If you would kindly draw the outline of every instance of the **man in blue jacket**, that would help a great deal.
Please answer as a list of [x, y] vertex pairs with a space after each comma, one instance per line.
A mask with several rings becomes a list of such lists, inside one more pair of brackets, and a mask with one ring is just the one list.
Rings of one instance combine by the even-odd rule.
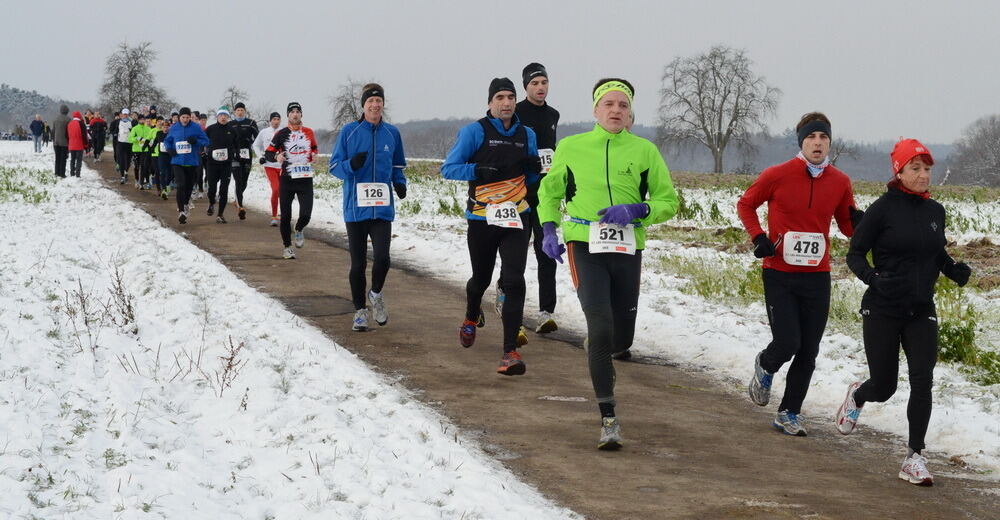
[[516, 95], [514, 85], [509, 78], [496, 78], [490, 83], [487, 116], [462, 128], [440, 171], [445, 179], [468, 181], [469, 187], [466, 215], [468, 224], [467, 239], [473, 275], [466, 284], [467, 304], [465, 319], [460, 329], [460, 345], [470, 347], [475, 342], [476, 328], [484, 325], [485, 321], [481, 308], [482, 296], [490, 284], [498, 252], [501, 259], [501, 276], [506, 295], [502, 311], [504, 353], [497, 372], [504, 375], [525, 374], [525, 365], [517, 350], [523, 314], [523, 306], [526, 292], [524, 276], [529, 238], [527, 231], [529, 206], [527, 199], [528, 185], [538, 181], [541, 169], [535, 133], [521, 124], [515, 113]]
[[400, 134], [394, 126], [384, 122], [382, 116], [385, 99], [384, 90], [375, 82], [362, 87], [361, 102], [364, 114], [362, 118], [343, 127], [339, 134], [331, 156], [329, 172], [343, 181], [343, 209], [351, 257], [350, 281], [355, 312], [352, 331], [368, 331], [369, 314], [365, 302], [367, 256], [367, 242], [371, 239], [374, 257], [371, 290], [366, 294], [371, 303], [375, 321], [381, 326], [387, 324], [388, 316], [382, 291], [390, 265], [391, 224], [395, 215], [393, 190], [400, 200], [405, 198], [407, 186], [403, 170], [407, 166]]
[[209, 145], [209, 140], [199, 124], [191, 120], [191, 110], [187, 107], [182, 107], [179, 112], [179, 122], [172, 125], [163, 142], [164, 148], [171, 156], [171, 162], [176, 188], [176, 199], [179, 213], [178, 220], [181, 224], [185, 224], [188, 216], [188, 206], [196, 175], [196, 171], [200, 164], [200, 157], [201, 149]]
[[42, 136], [45, 126], [40, 114], [36, 114], [34, 119], [30, 124], [30, 129], [34, 144], [34, 149], [35, 153], [41, 153], [42, 149]]

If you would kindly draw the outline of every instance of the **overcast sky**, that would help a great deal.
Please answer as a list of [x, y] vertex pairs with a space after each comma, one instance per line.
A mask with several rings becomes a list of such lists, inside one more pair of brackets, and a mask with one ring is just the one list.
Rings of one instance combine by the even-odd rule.
[[773, 132], [792, 126], [803, 112], [821, 109], [832, 118], [834, 135], [872, 141], [910, 135], [931, 142], [952, 142], [975, 118], [1000, 111], [1000, 29], [1000, 1], [798, 1], [536, 1], [479, 2], [475, 1], [349, 2], [322, 0], [164, 2], [56, 1], [11, 2], [0, 22], [5, 50], [0, 55], [0, 82], [58, 97], [77, 100], [96, 100], [105, 58], [120, 41], [151, 41], [160, 56], [153, 69], [161, 85], [179, 102], [197, 108], [216, 107], [227, 85], [235, 84], [249, 93], [251, 105], [267, 102], [282, 109], [292, 99], [302, 102], [307, 125], [328, 126], [327, 98], [346, 78], [377, 79], [386, 89], [388, 110], [396, 123], [416, 119], [480, 116], [485, 110], [489, 80], [507, 75], [520, 87], [520, 71], [527, 62], [539, 61], [548, 68], [551, 84], [550, 103], [562, 112], [563, 121], [591, 121], [590, 89], [597, 78], [616, 74], [636, 84], [635, 110], [640, 124], [654, 124], [663, 67], [675, 57], [700, 53], [717, 43], [746, 49], [760, 75], [783, 91], [777, 116], [769, 123]]

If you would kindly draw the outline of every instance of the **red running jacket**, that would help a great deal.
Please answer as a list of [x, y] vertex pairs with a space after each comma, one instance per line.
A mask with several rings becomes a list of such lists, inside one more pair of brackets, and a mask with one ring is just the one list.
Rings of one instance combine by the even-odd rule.
[[760, 224], [756, 211], [761, 204], [767, 203], [767, 236], [774, 244], [789, 231], [822, 233], [826, 241], [826, 251], [820, 262], [814, 266], [791, 265], [785, 262], [783, 255], [784, 240], [776, 247], [776, 255], [763, 259], [763, 268], [787, 272], [829, 272], [829, 235], [831, 218], [835, 218], [841, 232], [849, 238], [854, 234], [849, 209], [855, 206], [850, 178], [831, 164], [816, 178], [812, 178], [803, 159], [796, 157], [784, 163], [766, 168], [740, 198], [737, 204], [737, 212], [751, 239], [764, 232]]
[[89, 141], [89, 137], [86, 128], [79, 111], [73, 112], [73, 119], [67, 124], [68, 148], [69, 151], [81, 151], [87, 148]]

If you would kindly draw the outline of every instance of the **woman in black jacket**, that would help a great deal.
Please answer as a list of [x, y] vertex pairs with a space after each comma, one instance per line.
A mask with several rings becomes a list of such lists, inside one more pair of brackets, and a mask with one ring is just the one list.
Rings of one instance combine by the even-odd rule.
[[[934, 298], [934, 288], [940, 272], [962, 287], [967, 283], [972, 270], [965, 264], [955, 262], [945, 250], [945, 211], [942, 205], [930, 198], [929, 186], [933, 161], [930, 151], [914, 139], [903, 139], [896, 144], [891, 155], [894, 177], [885, 193], [869, 207], [851, 239], [847, 262], [854, 274], [869, 286], [862, 299], [863, 336], [870, 374], [868, 381], [850, 384], [844, 402], [838, 411], [836, 422], [838, 430], [845, 435], [853, 431], [865, 402], [885, 402], [895, 393], [898, 376], [898, 353], [901, 346], [906, 356], [910, 381], [910, 396], [907, 409], [909, 425], [909, 451], [898, 474], [899, 478], [918, 485], [932, 485], [933, 479], [921, 454], [932, 408], [932, 376], [937, 357], [938, 326]], [[871, 250], [874, 266], [870, 265], [866, 256]]]

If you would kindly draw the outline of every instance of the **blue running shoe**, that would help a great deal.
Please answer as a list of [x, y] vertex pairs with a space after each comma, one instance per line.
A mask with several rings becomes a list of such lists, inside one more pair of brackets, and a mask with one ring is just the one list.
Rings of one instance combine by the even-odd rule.
[[801, 423], [803, 417], [799, 414], [793, 413], [785, 410], [778, 412], [772, 424], [776, 429], [787, 435], [800, 436], [807, 436], [807, 431]]
[[771, 388], [772, 384], [773, 374], [763, 369], [760, 363], [761, 352], [756, 355], [755, 362], [754, 375], [748, 386], [748, 393], [751, 401], [760, 406], [766, 406], [769, 402]]

